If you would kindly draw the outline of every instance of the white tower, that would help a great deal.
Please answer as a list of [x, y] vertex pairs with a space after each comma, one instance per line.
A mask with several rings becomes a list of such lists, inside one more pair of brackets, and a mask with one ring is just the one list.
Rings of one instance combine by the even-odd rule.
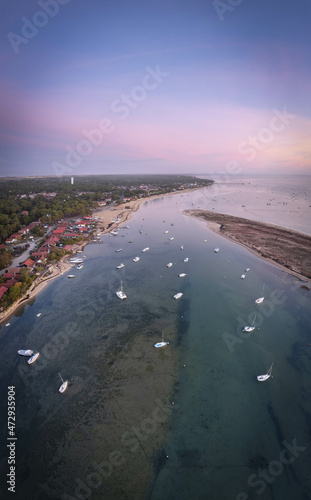
[[74, 177], [71, 177], [71, 185], [74, 185]]

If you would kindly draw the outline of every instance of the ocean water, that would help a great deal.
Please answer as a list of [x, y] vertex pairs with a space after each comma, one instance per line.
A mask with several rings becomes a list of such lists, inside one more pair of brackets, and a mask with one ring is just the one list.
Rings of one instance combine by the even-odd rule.
[[[206, 209], [259, 221], [275, 224], [311, 235], [311, 176], [284, 176], [269, 177], [253, 176], [249, 177], [238, 175], [229, 177], [225, 175], [214, 176], [215, 184], [210, 188], [199, 191], [194, 199], [194, 206], [198, 205]], [[204, 178], [209, 176], [199, 176]]]
[[[311, 367], [311, 293], [306, 284], [207, 229], [205, 223], [183, 215], [181, 210], [198, 205], [205, 209], [210, 201], [238, 215], [241, 207], [251, 209], [251, 193], [243, 188], [248, 203], [233, 202], [236, 187], [226, 186], [218, 196], [205, 189], [148, 201], [128, 220], [129, 227], [114, 237], [104, 236], [101, 244], [90, 244], [85, 249], [86, 260], [83, 269], [75, 272], [76, 279], [57, 278], [10, 321], [11, 325], [0, 329], [1, 383], [1, 443], [10, 443], [7, 426], [7, 390], [13, 384], [16, 398], [16, 499], [109, 499], [194, 500], [311, 499], [310, 465]], [[31, 367], [16, 351], [22, 348], [34, 348], [41, 352], [38, 362]], [[1, 478], [8, 474], [8, 447], [1, 448]], [[59, 373], [73, 382], [65, 394], [58, 394]], [[262, 384], [255, 377], [267, 371], [273, 362], [273, 377]], [[121, 280], [128, 299], [121, 302], [115, 295]], [[242, 333], [243, 327], [255, 318], [256, 330], [250, 334]], [[159, 351], [152, 346], [161, 339], [161, 333], [170, 344]], [[10, 498], [7, 484], [1, 479], [1, 498]], [[257, 206], [265, 207], [257, 199], [255, 212], [265, 220], [264, 214], [257, 211]], [[254, 303], [260, 295], [266, 298], [260, 307]], [[184, 293], [179, 301], [172, 299], [176, 292]], [[266, 221], [280, 224], [281, 217]], [[239, 277], [248, 267], [244, 281]], [[131, 261], [137, 255], [141, 257], [138, 263]], [[115, 270], [122, 261], [125, 269]], [[181, 271], [188, 275], [179, 279]]]

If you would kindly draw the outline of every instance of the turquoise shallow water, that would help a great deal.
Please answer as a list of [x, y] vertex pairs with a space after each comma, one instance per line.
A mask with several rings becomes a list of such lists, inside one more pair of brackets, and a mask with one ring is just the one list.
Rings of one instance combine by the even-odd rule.
[[[310, 471], [310, 376], [311, 370], [310, 323], [311, 317], [310, 292], [297, 280], [238, 246], [209, 231], [204, 223], [181, 214], [182, 208], [192, 208], [193, 192], [147, 202], [129, 219], [130, 228], [113, 237], [104, 236], [102, 244], [87, 245], [84, 269], [75, 272], [76, 279], [58, 278], [40, 293], [31, 306], [27, 305], [22, 315], [11, 319], [11, 327], [0, 329], [2, 411], [1, 442], [6, 443], [7, 386], [15, 385], [17, 405], [17, 498], [137, 498], [131, 493], [126, 494], [126, 485], [110, 491], [93, 483], [85, 490], [77, 488], [79, 477], [85, 485], [96, 453], [106, 445], [98, 438], [94, 446], [94, 433], [100, 422], [105, 432], [117, 435], [117, 450], [122, 450], [118, 434], [119, 430], [112, 415], [107, 415], [106, 399], [113, 398], [119, 389], [117, 377], [125, 347], [145, 329], [150, 338], [150, 350], [159, 339], [151, 326], [160, 322], [164, 328], [175, 322], [178, 326], [178, 336], [166, 349], [175, 349], [178, 355], [178, 365], [174, 380], [173, 411], [165, 424], [168, 430], [165, 442], [155, 441], [155, 453], [160, 448], [160, 455], [146, 454], [145, 465], [155, 467], [156, 474], [144, 497], [154, 500], [163, 499], [245, 500], [249, 498], [282, 499], [311, 499]], [[19, 348], [37, 348], [41, 354], [39, 361], [31, 367], [15, 353]], [[59, 396], [59, 373], [75, 380], [67, 394]], [[265, 372], [274, 361], [273, 378], [264, 383], [257, 383], [256, 376]], [[241, 333], [242, 326], [251, 322], [256, 313], [256, 330], [248, 337]], [[120, 302], [115, 295], [121, 279], [128, 301]], [[7, 451], [3, 448], [1, 454], [1, 472], [7, 473]], [[147, 386], [145, 393], [132, 396], [131, 403], [149, 398]], [[255, 306], [254, 299], [265, 295], [263, 306]], [[109, 378], [109, 365], [114, 369], [114, 386]], [[172, 296], [179, 291], [184, 295], [178, 302]], [[121, 271], [114, 269], [121, 261], [126, 265]], [[249, 267], [246, 279], [241, 281], [240, 275]], [[299, 449], [283, 453], [296, 443]], [[142, 257], [138, 263], [131, 262], [135, 255]], [[177, 276], [180, 272], [188, 273], [184, 279]], [[113, 473], [118, 484], [118, 467]], [[3, 480], [2, 491], [9, 498]], [[166, 268], [167, 262], [173, 262], [173, 268]], [[217, 246], [221, 249], [217, 254], [212, 251]], [[140, 252], [147, 245], [150, 252]]]

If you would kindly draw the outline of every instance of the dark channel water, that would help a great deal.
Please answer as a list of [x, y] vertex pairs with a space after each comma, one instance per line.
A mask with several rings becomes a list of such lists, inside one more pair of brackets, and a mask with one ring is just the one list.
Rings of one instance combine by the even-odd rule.
[[[104, 236], [101, 243], [86, 246], [84, 267], [71, 280], [65, 275], [50, 284], [23, 310], [10, 319], [10, 326], [0, 329], [1, 380], [1, 498], [30, 499], [112, 499], [185, 500], [310, 499], [311, 345], [311, 292], [297, 279], [208, 230], [204, 223], [181, 214], [183, 208], [193, 208], [194, 192], [148, 201], [128, 220], [129, 227], [114, 237]], [[16, 405], [16, 494], [9, 492], [5, 477], [9, 470], [8, 460], [7, 395], [9, 386], [14, 386]], [[17, 349], [39, 349], [41, 358], [29, 367], [25, 358], [18, 356]], [[59, 394], [59, 373], [73, 382], [64, 395]], [[255, 376], [265, 373], [273, 361], [273, 378], [263, 383], [258, 383]], [[255, 332], [242, 334], [242, 327], [251, 322], [256, 314]], [[121, 301], [115, 296], [121, 280], [128, 300]], [[170, 344], [161, 350], [154, 349], [153, 344], [161, 340], [162, 333]], [[262, 295], [266, 298], [259, 307], [254, 300]], [[176, 292], [184, 293], [180, 301], [172, 299]], [[126, 265], [121, 271], [115, 268], [122, 262]], [[138, 263], [131, 261], [137, 255], [141, 257]], [[248, 268], [244, 281], [239, 277]], [[188, 275], [183, 278], [177, 277], [182, 271]]]

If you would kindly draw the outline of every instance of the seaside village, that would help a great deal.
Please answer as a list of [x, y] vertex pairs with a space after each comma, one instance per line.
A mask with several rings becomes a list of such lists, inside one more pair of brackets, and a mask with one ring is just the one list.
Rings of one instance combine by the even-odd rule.
[[[96, 225], [103, 220], [93, 216], [87, 216], [76, 220], [72, 219], [60, 221], [57, 225], [50, 226], [44, 225], [39, 221], [33, 222], [8, 238], [4, 244], [0, 245], [0, 250], [11, 249], [16, 252], [22, 251], [20, 258], [16, 257], [13, 260], [14, 265], [5, 270], [0, 279], [0, 317], [17, 300], [29, 298], [29, 293], [41, 282], [53, 277], [53, 267], [52, 262], [58, 261], [67, 255], [71, 256], [82, 250], [83, 246], [90, 241], [99, 241], [99, 235], [96, 236]], [[33, 235], [37, 234], [44, 234], [39, 238]], [[55, 267], [59, 274], [60, 268], [56, 265]], [[108, 227], [114, 224], [110, 223]]]

